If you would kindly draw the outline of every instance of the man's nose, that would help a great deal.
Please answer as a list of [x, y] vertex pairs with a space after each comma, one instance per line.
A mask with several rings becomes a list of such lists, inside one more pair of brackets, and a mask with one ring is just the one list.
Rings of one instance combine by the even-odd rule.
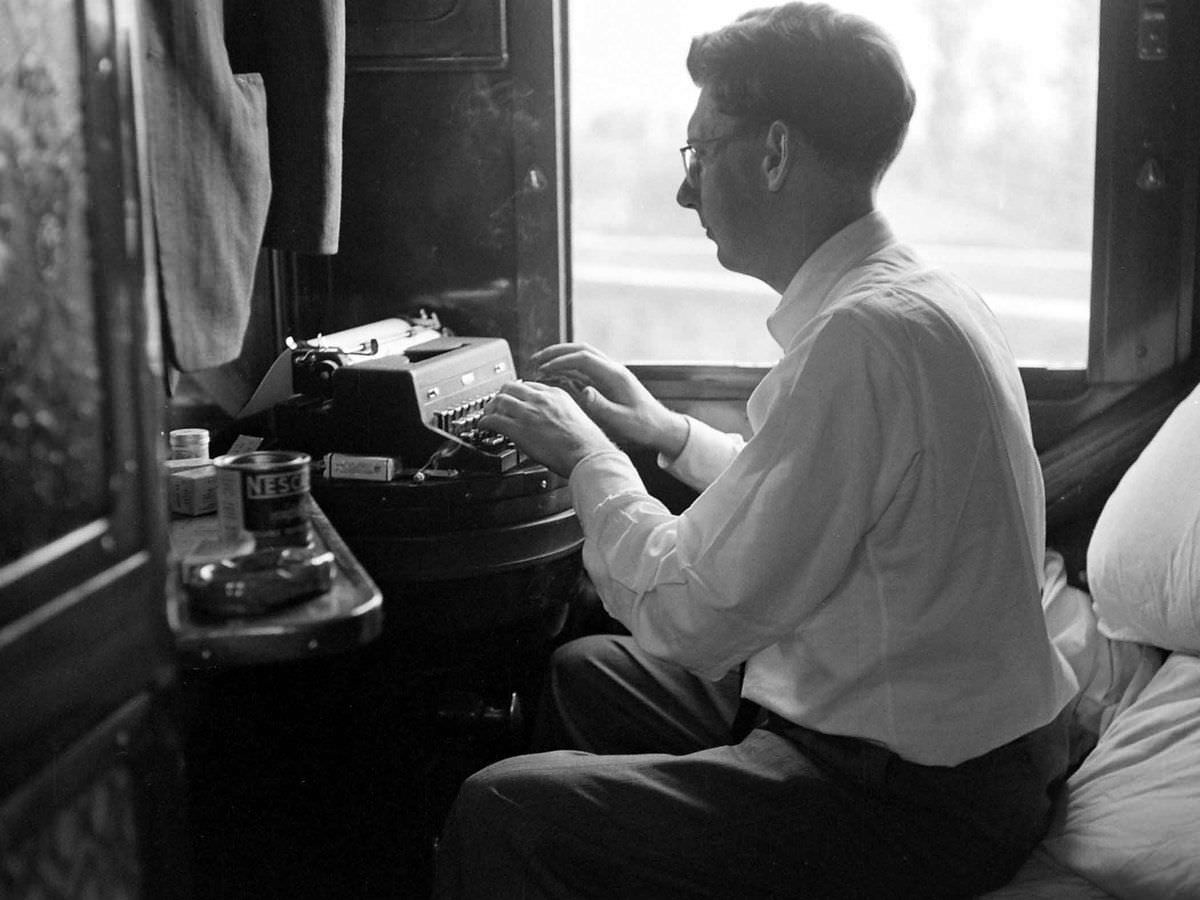
[[699, 200], [698, 193], [688, 180], [684, 179], [681, 183], [676, 196], [676, 200], [679, 205], [686, 208], [697, 209]]

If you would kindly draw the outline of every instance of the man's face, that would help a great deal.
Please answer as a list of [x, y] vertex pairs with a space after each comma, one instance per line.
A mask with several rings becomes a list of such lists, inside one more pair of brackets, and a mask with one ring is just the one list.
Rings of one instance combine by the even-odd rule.
[[763, 190], [761, 172], [763, 134], [747, 128], [744, 123], [717, 110], [708, 89], [703, 89], [687, 128], [687, 142], [694, 147], [698, 164], [692, 179], [685, 179], [677, 192], [677, 203], [696, 211], [708, 237], [716, 244], [718, 259], [723, 266], [733, 271], [754, 275], [758, 274], [762, 242], [755, 238], [762, 219], [756, 212], [758, 194]]

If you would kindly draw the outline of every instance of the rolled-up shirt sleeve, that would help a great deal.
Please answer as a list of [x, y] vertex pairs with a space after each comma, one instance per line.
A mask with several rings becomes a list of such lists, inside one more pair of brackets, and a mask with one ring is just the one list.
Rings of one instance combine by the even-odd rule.
[[889, 355], [851, 315], [834, 315], [813, 330], [804, 346], [780, 372], [785, 381], [757, 431], [685, 513], [675, 516], [647, 493], [629, 458], [614, 450], [598, 452], [582, 460], [570, 476], [574, 500], [585, 536], [584, 563], [608, 612], [627, 627], [646, 652], [676, 662], [707, 678], [717, 678], [753, 654], [797, 633], [843, 579], [861, 539], [894, 496], [915, 454], [910, 396]]

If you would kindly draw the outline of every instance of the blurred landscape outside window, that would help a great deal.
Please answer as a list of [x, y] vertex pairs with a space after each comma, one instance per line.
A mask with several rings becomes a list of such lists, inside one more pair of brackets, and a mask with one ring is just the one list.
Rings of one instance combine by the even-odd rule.
[[[978, 290], [1002, 322], [1017, 357], [1026, 365], [1081, 369], [1086, 365], [1090, 303], [1093, 187], [1100, 0], [841, 0], [837, 8], [865, 15], [885, 28], [899, 46], [918, 97], [906, 145], [884, 180], [877, 203], [897, 233], [931, 264], [952, 269]], [[684, 66], [691, 36], [719, 27], [755, 5], [741, 0], [609, 0], [571, 3], [568, 13], [574, 335], [627, 362], [667, 362], [771, 364], [780, 354], [764, 324], [779, 298], [764, 283], [722, 268], [693, 211], [679, 208], [674, 198], [682, 176], [678, 154], [697, 95]]]

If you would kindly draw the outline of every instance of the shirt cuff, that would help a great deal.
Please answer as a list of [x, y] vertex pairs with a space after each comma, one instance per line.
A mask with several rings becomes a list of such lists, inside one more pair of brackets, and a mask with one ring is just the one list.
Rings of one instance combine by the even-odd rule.
[[711, 484], [737, 453], [743, 441], [739, 437], [718, 430], [695, 418], [685, 415], [689, 428], [687, 439], [680, 453], [673, 459], [658, 454], [657, 461], [660, 468], [696, 490], [703, 490]]
[[646, 489], [630, 458], [623, 452], [614, 448], [607, 448], [589, 453], [575, 465], [570, 474], [569, 481], [574, 506], [585, 535], [589, 534], [596, 515], [605, 502], [615, 496], [623, 494], [647, 494]]

